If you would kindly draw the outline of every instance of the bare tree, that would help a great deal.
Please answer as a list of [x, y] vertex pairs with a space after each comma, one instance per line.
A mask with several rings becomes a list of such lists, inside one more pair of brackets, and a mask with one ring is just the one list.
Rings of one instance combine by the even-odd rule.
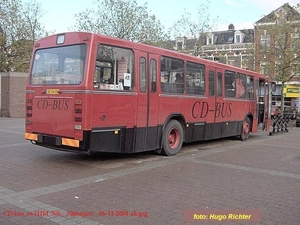
[[256, 43], [256, 49], [260, 49], [256, 53], [256, 64], [260, 65], [260, 70], [267, 75], [274, 81], [278, 81], [282, 83], [281, 102], [281, 106], [284, 106], [284, 97], [283, 88], [285, 83], [299, 77], [300, 69], [300, 22], [299, 3], [297, 7], [292, 7], [286, 4], [282, 7], [268, 15], [261, 20], [257, 22], [257, 26], [256, 31], [259, 35], [260, 41]]
[[185, 36], [185, 37], [189, 36], [200, 39], [202, 35], [208, 32], [213, 30], [216, 24], [219, 19], [218, 17], [212, 19], [211, 16], [209, 6], [211, 1], [207, 0], [206, 3], [199, 5], [197, 12], [197, 20], [193, 20], [192, 18], [192, 14], [184, 9], [184, 12], [180, 19], [177, 20], [173, 25], [170, 30], [170, 34], [171, 33], [173, 37], [181, 37]]
[[147, 3], [141, 6], [137, 4], [136, 0], [97, 0], [94, 4], [96, 5], [96, 9], [88, 9], [75, 15], [76, 19], [75, 29], [81, 31], [85, 31], [97, 33], [133, 41], [149, 44], [161, 46], [163, 42], [169, 38], [159, 20], [155, 16], [148, 13], [148, 8]]
[[40, 38], [46, 34], [46, 32], [44, 28], [39, 21], [42, 15], [40, 5], [35, 2], [34, 1], [22, 4], [22, 0], [2, 0], [0, 7], [0, 23], [2, 30], [2, 32], [0, 28], [0, 50], [0, 71], [4, 72], [11, 71], [27, 72], [29, 67], [29, 62], [32, 48], [34, 41]]
[[[212, 19], [209, 8], [210, 2], [211, 1], [207, 0], [206, 3], [199, 5], [196, 16], [196, 20], [192, 18], [192, 14], [184, 9], [184, 12], [180, 19], [177, 20], [170, 29], [169, 32], [173, 38], [175, 38], [180, 41], [176, 43], [175, 50], [185, 53], [192, 54], [197, 56], [202, 45], [205, 45], [208, 33], [212, 31], [217, 23], [218, 17]], [[186, 48], [185, 43], [187, 43], [188, 38], [196, 40], [195, 41], [193, 52], [190, 51], [190, 48]], [[176, 46], [179, 44], [180, 42], [180, 46]]]

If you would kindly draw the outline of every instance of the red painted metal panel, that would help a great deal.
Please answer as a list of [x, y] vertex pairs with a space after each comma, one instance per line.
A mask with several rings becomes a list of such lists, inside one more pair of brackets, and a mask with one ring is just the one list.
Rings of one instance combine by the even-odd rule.
[[40, 96], [36, 96], [33, 100], [33, 107], [32, 112], [33, 116], [32, 123], [32, 132], [37, 133], [46, 134], [65, 137], [69, 137], [74, 138], [74, 128], [75, 124], [74, 117], [74, 102], [73, 98], [69, 97], [60, 97]]

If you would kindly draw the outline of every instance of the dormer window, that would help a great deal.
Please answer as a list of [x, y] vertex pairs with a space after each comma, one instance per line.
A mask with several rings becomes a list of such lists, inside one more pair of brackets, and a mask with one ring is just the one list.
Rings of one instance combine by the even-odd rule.
[[232, 43], [233, 41], [233, 37], [229, 37], [228, 40], [229, 43]]
[[206, 38], [206, 44], [209, 45], [213, 45], [214, 44], [214, 40], [212, 39], [214, 39], [212, 34], [208, 34]]
[[182, 50], [183, 45], [182, 42], [177, 42], [177, 50]]
[[244, 41], [245, 34], [244, 34], [240, 31], [236, 31], [234, 35], [235, 39], [234, 43], [243, 43]]
[[235, 38], [235, 43], [241, 43], [241, 35], [236, 35]]

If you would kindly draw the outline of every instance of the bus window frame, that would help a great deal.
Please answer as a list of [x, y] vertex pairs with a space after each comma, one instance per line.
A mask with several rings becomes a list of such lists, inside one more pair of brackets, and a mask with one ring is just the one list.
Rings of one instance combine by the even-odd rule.
[[[96, 54], [96, 62], [93, 83], [94, 81], [94, 89], [104, 91], [130, 91], [130, 92], [134, 91], [135, 85], [135, 54], [133, 50], [134, 49], [122, 47], [114, 45], [110, 45], [102, 43], [98, 43]], [[95, 82], [98, 83], [98, 81], [95, 81], [95, 77], [97, 62], [102, 63], [109, 62], [112, 66], [111, 73], [111, 77], [107, 81], [102, 83], [100, 82], [99, 86], [95, 84]], [[105, 55], [102, 59], [99, 55], [102, 45], [104, 50], [106, 48], [108, 49], [105, 51], [119, 51], [117, 50], [128, 51], [122, 55], [121, 52], [118, 52], [111, 57], [109, 55]], [[129, 60], [126, 65], [128, 71], [122, 75], [125, 76], [120, 78], [120, 73], [121, 69], [119, 68], [124, 59], [125, 62], [128, 58]], [[119, 53], [123, 57], [115, 57], [119, 55]]]
[[236, 83], [236, 95], [237, 93], [238, 85], [242, 84], [242, 85], [244, 89], [244, 93], [239, 96], [237, 96], [237, 98], [242, 99], [246, 99], [247, 93], [247, 75], [243, 73], [238, 72], [237, 75], [237, 79], [235, 80], [239, 81], [239, 84]]
[[[224, 77], [224, 81], [225, 97], [228, 98], [235, 98], [236, 96], [236, 83], [235, 85], [236, 73], [233, 71], [229, 70], [225, 70]], [[230, 80], [228, 83], [228, 74], [230, 76]]]
[[156, 93], [157, 89], [157, 61], [154, 59], [150, 59], [150, 81], [151, 87], [150, 89], [152, 93]]
[[[145, 93], [147, 90], [147, 86], [146, 86], [147, 84], [146, 79], [148, 78], [146, 77], [147, 71], [147, 59], [143, 56], [142, 55], [139, 59], [139, 85], [140, 91], [141, 93]], [[142, 61], [143, 59], [143, 63]]]
[[[67, 85], [82, 85], [83, 81], [84, 81], [86, 72], [87, 64], [88, 46], [84, 42], [79, 44], [75, 44], [62, 46], [58, 46], [38, 49], [34, 52], [33, 61], [32, 67], [30, 71], [29, 82], [30, 85], [56, 86]], [[45, 79], [43, 80], [37, 80], [33, 83], [33, 79], [38, 79], [39, 76], [34, 77], [32, 72], [35, 72], [37, 64], [36, 65], [35, 61], [40, 59], [37, 54], [40, 52], [44, 54], [48, 54], [57, 55], [57, 64], [56, 73], [52, 74], [54, 68], [52, 64], [51, 68], [50, 75], [42, 76], [40, 77]], [[77, 47], [75, 46], [85, 47], [85, 51], [84, 55], [80, 54], [79, 57], [71, 58], [70, 55], [63, 52], [60, 54], [57, 52], [52, 53], [55, 49], [59, 49], [73, 47]], [[79, 60], [82, 64], [79, 75], [66, 72], [65, 73], [65, 69], [67, 64], [66, 59], [75, 60]], [[73, 77], [79, 77], [80, 81], [74, 81], [70, 83], [66, 83], [67, 80], [66, 77]], [[46, 77], [51, 78], [50, 82]], [[45, 67], [42, 72], [46, 72]], [[47, 52], [47, 50], [50, 51], [51, 52]]]
[[217, 72], [217, 77], [216, 75], [217, 79], [217, 93], [216, 93], [218, 97], [222, 97], [223, 95], [223, 73], [218, 71]]
[[[160, 69], [160, 82], [161, 92], [165, 94], [180, 94], [180, 95], [184, 94], [185, 90], [185, 84], [184, 80], [185, 78], [184, 74], [185, 68], [185, 64], [184, 60], [178, 58], [165, 56], [161, 56], [160, 60], [161, 64]], [[183, 80], [182, 83], [176, 83], [176, 75], [179, 73]]]
[[[204, 64], [188, 61], [185, 63], [186, 67], [186, 91], [188, 95], [197, 95], [204, 96], [206, 92], [206, 68]], [[198, 67], [200, 68], [195, 68]], [[198, 71], [198, 75], [197, 73]]]
[[[251, 100], [255, 100], [254, 87], [254, 76], [250, 75], [247, 75], [247, 92], [246, 90], [247, 95], [247, 99]], [[251, 82], [248, 82], [248, 78], [249, 80]], [[251, 81], [252, 79], [252, 83]]]
[[211, 70], [209, 70], [208, 73], [208, 80], [209, 80], [208, 84], [209, 88], [208, 86], [209, 94], [208, 92], [210, 98], [211, 97], [215, 96], [215, 71]]

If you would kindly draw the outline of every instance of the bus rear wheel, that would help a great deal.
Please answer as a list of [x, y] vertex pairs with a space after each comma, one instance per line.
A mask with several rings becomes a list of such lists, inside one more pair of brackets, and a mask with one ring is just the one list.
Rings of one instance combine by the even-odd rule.
[[162, 143], [162, 149], [161, 153], [164, 155], [169, 156], [176, 155], [180, 150], [182, 146], [183, 140], [183, 129], [180, 123], [176, 120], [171, 120], [167, 125], [164, 130], [163, 134]]
[[250, 134], [250, 121], [249, 117], [246, 117], [243, 122], [242, 127], [241, 136], [240, 134], [240, 139], [244, 141], [247, 140]]

